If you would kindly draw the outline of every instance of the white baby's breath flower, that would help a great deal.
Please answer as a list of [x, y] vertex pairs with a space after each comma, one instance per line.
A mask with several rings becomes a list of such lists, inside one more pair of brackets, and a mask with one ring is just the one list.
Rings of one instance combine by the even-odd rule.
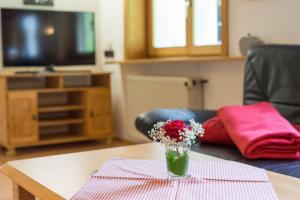
[[159, 122], [155, 124], [149, 133], [150, 137], [152, 137], [154, 141], [169, 145], [189, 145], [194, 144], [198, 136], [202, 137], [204, 134], [204, 130], [201, 124], [194, 122], [196, 121], [192, 119], [190, 120], [189, 121], [190, 125], [182, 131], [178, 132], [180, 137], [178, 141], [175, 139], [170, 138], [170, 136], [166, 135], [166, 132], [164, 128], [167, 123], [171, 122], [171, 120], [169, 120], [165, 122]]

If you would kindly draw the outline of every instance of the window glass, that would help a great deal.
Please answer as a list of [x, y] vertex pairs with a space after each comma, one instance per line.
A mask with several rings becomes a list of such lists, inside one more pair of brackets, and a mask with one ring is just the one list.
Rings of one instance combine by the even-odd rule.
[[156, 48], [182, 47], [186, 47], [186, 13], [185, 0], [153, 0], [152, 8], [153, 12], [152, 11], [153, 31], [153, 47]]
[[193, 45], [195, 46], [199, 46], [220, 45], [222, 42], [222, 11], [221, 0], [193, 0]]

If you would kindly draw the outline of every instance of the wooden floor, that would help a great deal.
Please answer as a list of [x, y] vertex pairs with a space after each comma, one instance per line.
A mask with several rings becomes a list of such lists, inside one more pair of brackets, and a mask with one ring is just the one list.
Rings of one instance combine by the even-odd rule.
[[[114, 140], [112, 144], [112, 145], [107, 146], [104, 142], [99, 141], [93, 142], [89, 142], [69, 144], [49, 146], [40, 147], [28, 148], [19, 149], [17, 152], [17, 156], [13, 157], [7, 157], [5, 156], [5, 152], [4, 150], [0, 150], [0, 165], [1, 165], [8, 161], [13, 160], [23, 159], [30, 158], [45, 156], [76, 152], [93, 150], [112, 147], [130, 145], [134, 144], [129, 142], [120, 140]], [[2, 174], [0, 172], [0, 200], [12, 200], [12, 185], [11, 181]]]

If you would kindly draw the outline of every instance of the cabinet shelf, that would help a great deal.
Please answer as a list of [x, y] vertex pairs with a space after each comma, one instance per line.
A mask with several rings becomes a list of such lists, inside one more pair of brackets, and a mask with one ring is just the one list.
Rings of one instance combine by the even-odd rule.
[[[78, 73], [72, 73], [34, 74], [26, 74], [0, 73], [0, 113], [2, 114], [0, 118], [0, 145], [8, 149], [7, 155], [15, 153], [14, 148], [23, 147], [81, 141], [88, 140], [110, 138], [112, 137], [112, 118], [111, 113], [110, 82], [110, 73], [101, 73], [93, 72], [89, 73], [83, 72]], [[89, 113], [96, 113], [94, 116]]]
[[16, 92], [29, 91], [36, 91], [38, 93], [50, 93], [67, 92], [77, 92], [86, 91], [88, 89], [95, 89], [104, 88], [108, 88], [110, 87], [100, 86], [95, 86], [93, 87], [76, 87], [70, 88], [72, 87], [66, 88], [48, 88], [32, 89], [11, 89], [10, 91]]
[[65, 125], [76, 124], [80, 124], [84, 123], [84, 120], [82, 119], [62, 119], [60, 120], [50, 120], [40, 121], [39, 124], [40, 127], [51, 126], [58, 126]]
[[38, 146], [43, 145], [60, 144], [65, 143], [80, 142], [85, 141], [103, 139], [108, 137], [104, 135], [102, 136], [96, 136], [90, 135], [92, 136], [86, 135], [69, 133], [65, 133], [63, 134], [57, 135], [53, 135], [41, 136], [39, 140], [26, 143], [27, 144], [15, 144], [14, 147], [23, 147]]
[[55, 143], [55, 144], [59, 143], [72, 142], [77, 142], [81, 141], [94, 139], [99, 137], [84, 136], [84, 135], [68, 133], [63, 133], [65, 134], [57, 135], [53, 135], [55, 136], [49, 135], [40, 137], [40, 143], [49, 144]]
[[84, 106], [82, 105], [63, 105], [61, 106], [52, 106], [44, 107], [40, 107], [38, 111], [41, 112], [52, 112], [67, 111], [79, 110], [83, 110], [84, 108]]

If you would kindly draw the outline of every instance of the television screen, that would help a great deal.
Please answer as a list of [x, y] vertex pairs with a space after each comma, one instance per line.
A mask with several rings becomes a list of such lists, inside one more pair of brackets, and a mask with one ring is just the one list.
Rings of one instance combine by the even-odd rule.
[[94, 13], [90, 12], [70, 12], [48, 11], [27, 10], [15, 9], [1, 9], [2, 35], [3, 61], [4, 67], [17, 66], [48, 66], [52, 65], [56, 66], [75, 65], [95, 65], [95, 42]]

